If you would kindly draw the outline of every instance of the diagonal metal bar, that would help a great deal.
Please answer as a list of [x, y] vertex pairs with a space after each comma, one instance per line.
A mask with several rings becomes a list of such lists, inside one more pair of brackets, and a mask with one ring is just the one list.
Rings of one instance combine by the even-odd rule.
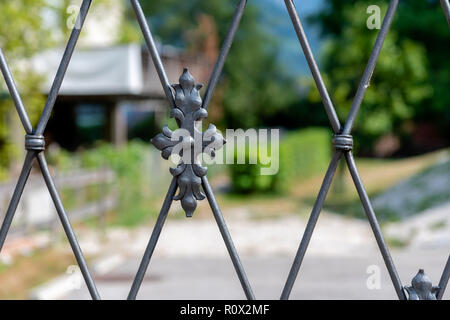
[[442, 299], [443, 296], [445, 292], [447, 285], [449, 281], [450, 275], [450, 255], [449, 255], [448, 259], [439, 283], [439, 290], [436, 295], [438, 300]]
[[25, 158], [22, 170], [15, 188], [13, 195], [11, 199], [3, 222], [0, 231], [0, 252], [1, 252], [16, 211], [21, 197], [25, 186], [32, 168], [34, 157], [35, 159], [36, 154], [32, 151], [28, 151]]
[[[304, 53], [320, 94], [328, 116], [335, 134], [351, 139], [350, 133], [355, 119], [367, 89], [388, 31], [398, 5], [398, 0], [391, 0], [390, 4], [367, 65], [364, 72], [345, 125], [343, 130], [342, 130], [333, 105], [321, 76], [310, 47], [300, 19], [294, 5], [293, 0], [285, 0], [285, 4], [287, 8]], [[338, 149], [331, 162], [309, 220], [292, 267], [281, 296], [281, 299], [288, 299], [299, 270], [321, 209], [342, 153]], [[350, 147], [349, 149], [343, 149], [347, 163], [356, 187], [359, 194], [381, 252], [397, 293], [400, 299], [405, 299], [405, 295], [400, 281], [386, 245], [382, 236], [380, 228], [356, 168]]]
[[211, 101], [213, 93], [223, 69], [225, 62], [234, 39], [246, 6], [248, 0], [240, 0], [237, 6], [230, 24], [229, 29], [221, 49], [219, 56], [207, 87], [203, 101], [203, 108], [207, 110]]
[[11, 72], [8, 66], [2, 50], [0, 48], [0, 67], [11, 96], [14, 102], [17, 111], [19, 115], [20, 119], [27, 134], [31, 134], [33, 130], [32, 126], [21, 98]]
[[[162, 208], [138, 271], [127, 299], [135, 299], [146, 272], [163, 226], [177, 187], [176, 179], [174, 178]], [[237, 6], [227, 34], [206, 91], [203, 108], [207, 108], [218, 80], [221, 73], [244, 11], [247, 0], [240, 0]], [[165, 72], [162, 62], [140, 3], [138, 0], [131, 0], [132, 5], [139, 23], [166, 95], [170, 103], [172, 108], [176, 108], [172, 91]], [[207, 191], [207, 196], [210, 202], [213, 212], [242, 285], [248, 299], [255, 299], [233, 244], [217, 203], [209, 186], [209, 195]], [[208, 188], [209, 185], [207, 180], [202, 180], [204, 188]]]
[[221, 211], [216, 200], [213, 192], [208, 180], [206, 176], [202, 176], [202, 185], [216, 221], [224, 241], [227, 249], [242, 286], [246, 296], [248, 300], [254, 300], [255, 297], [250, 284], [247, 277], [244, 269], [237, 252], [230, 234], [227, 227]]
[[36, 129], [36, 135], [42, 135], [44, 131], [49, 119], [55, 103], [65, 75], [77, 42], [82, 29], [83, 25], [91, 4], [92, 0], [83, 0], [77, 20], [70, 37], [57, 72], [53, 83], [48, 96], [47, 101]]
[[178, 186], [176, 177], [173, 178], [166, 196], [155, 226], [153, 230], [148, 244], [133, 283], [127, 299], [130, 300], [135, 300], [147, 270], [155, 248], [157, 243], [166, 219], [175, 194]]
[[326, 111], [328, 117], [333, 129], [334, 133], [339, 133], [341, 129], [340, 123], [334, 107], [323, 80], [321, 76], [320, 71], [315, 60], [312, 52], [306, 35], [303, 28], [300, 18], [293, 2], [293, 0], [285, 0], [285, 4], [291, 19], [298, 38], [315, 82], [318, 89]]
[[171, 108], [176, 108], [175, 103], [171, 87], [158, 51], [150, 29], [148, 24], [144, 13], [140, 4], [139, 0], [130, 0], [141, 29], [149, 51], [150, 53], [162, 85], [166, 96], [170, 104]]
[[315, 202], [301, 241], [287, 279], [281, 296], [281, 300], [287, 300], [289, 297], [296, 279], [309, 244], [321, 211], [338, 165], [342, 156], [342, 151], [335, 151], [321, 186], [318, 197], [317, 197]]
[[441, 5], [444, 11], [445, 16], [446, 16], [447, 21], [450, 27], [450, 4], [449, 0], [440, 0]]
[[93, 280], [91, 276], [82, 252], [77, 240], [74, 232], [64, 208], [50, 172], [43, 153], [39, 153], [37, 156], [38, 161], [46, 184], [56, 208], [58, 214], [65, 232], [69, 241], [71, 247], [81, 271], [91, 296], [94, 300], [99, 300], [100, 296]]
[[391, 24], [397, 8], [399, 0], [391, 0], [380, 31], [379, 32], [373, 49], [367, 65], [364, 71], [361, 81], [354, 99], [349, 113], [342, 133], [346, 135], [350, 134], [356, 117], [362, 102], [367, 89], [369, 87], [371, 79], [385, 39], [389, 30]]
[[351, 151], [345, 153], [345, 158], [351, 175], [363, 206], [376, 240], [387, 268], [398, 297], [402, 300], [407, 300], [399, 277], [382, 234], [380, 227], [366, 191], [364, 187], [356, 166], [356, 164]]

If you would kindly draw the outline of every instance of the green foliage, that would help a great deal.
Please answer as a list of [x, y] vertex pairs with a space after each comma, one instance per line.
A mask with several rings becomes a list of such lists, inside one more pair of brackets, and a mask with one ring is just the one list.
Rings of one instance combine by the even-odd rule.
[[[35, 122], [45, 102], [39, 88], [42, 78], [31, 71], [26, 60], [38, 51], [47, 48], [50, 43], [49, 31], [42, 28], [43, 20], [41, 11], [45, 4], [45, 0], [18, 0], [16, 1], [0, 1], [0, 8], [1, 15], [0, 24], [0, 46], [5, 56], [18, 87], [24, 104], [30, 116], [30, 121]], [[20, 153], [19, 148], [14, 142], [14, 135], [24, 131], [20, 129], [20, 124], [11, 99], [4, 81], [0, 81], [0, 179], [6, 179], [9, 167]]]
[[[213, 108], [223, 107], [221, 126], [240, 128], [258, 127], [266, 124], [281, 110], [287, 107], [296, 96], [292, 82], [285, 76], [276, 59], [277, 41], [262, 31], [259, 12], [257, 6], [250, 1], [247, 6], [234, 42], [224, 68], [224, 74], [216, 93], [216, 98], [220, 95], [220, 101], [214, 100], [218, 105]], [[149, 15], [153, 31], [161, 38], [162, 42], [187, 47], [195, 54], [202, 50], [189, 42], [189, 35], [196, 30], [199, 18], [205, 15], [212, 18], [216, 28], [220, 42], [222, 42], [227, 32], [237, 2], [229, 0], [196, 0], [190, 1], [164, 0], [142, 2], [145, 12]]]
[[[279, 171], [273, 175], [262, 175], [261, 170], [267, 162], [260, 153], [258, 149], [251, 150], [247, 147], [245, 150], [245, 164], [236, 164], [240, 152], [235, 152], [235, 164], [230, 165], [230, 173], [232, 181], [232, 188], [234, 192], [239, 193], [278, 192], [288, 190], [294, 181], [304, 180], [318, 173], [324, 172], [330, 160], [331, 154], [330, 134], [329, 130], [320, 128], [309, 128], [288, 133], [281, 141], [279, 148], [279, 159], [273, 159], [278, 162]], [[254, 165], [248, 160], [254, 159]]]
[[448, 143], [450, 139], [450, 110], [448, 107], [450, 104], [450, 94], [449, 90], [450, 84], [450, 60], [448, 57], [448, 44], [450, 40], [450, 29], [447, 23], [442, 9], [438, 0], [412, 0], [400, 2], [399, 13], [393, 25], [400, 37], [409, 39], [423, 46], [428, 62], [427, 66], [428, 70], [428, 77], [427, 82], [432, 88], [432, 95], [428, 96], [421, 109], [416, 112], [416, 121], [422, 121], [426, 119], [434, 123], [446, 137]]
[[[438, 0], [412, 0], [401, 2], [386, 40], [359, 115], [355, 123], [355, 133], [358, 137], [356, 148], [365, 153], [370, 153], [374, 143], [381, 135], [392, 133], [401, 138], [406, 145], [415, 125], [429, 119], [449, 138], [450, 111], [447, 107], [450, 102], [448, 88], [450, 84], [450, 65], [444, 43], [448, 43], [450, 32]], [[365, 0], [351, 1], [327, 0], [323, 11], [310, 19], [321, 26], [323, 36], [328, 40], [323, 57], [322, 70], [340, 118], [344, 119], [349, 110], [364, 68], [368, 59], [379, 30], [369, 30], [366, 26], [366, 21], [369, 16], [366, 12], [368, 5], [379, 5], [382, 9], [382, 18], [387, 8], [386, 3]], [[310, 90], [309, 101], [319, 103], [319, 97], [316, 90]]]
[[123, 225], [134, 225], [140, 222], [151, 213], [151, 207], [148, 201], [150, 193], [149, 184], [146, 178], [144, 166], [149, 150], [148, 145], [140, 142], [132, 142], [122, 147], [118, 148], [108, 144], [101, 145], [94, 149], [88, 151], [82, 152], [80, 158], [82, 168], [96, 168], [109, 167], [116, 173], [117, 177], [118, 200], [117, 215], [117, 223]]
[[49, 38], [49, 31], [42, 28], [43, 23], [42, 10], [45, 6], [46, 0], [17, 0], [15, 1], [0, 1], [0, 11], [2, 15], [0, 22], [2, 32], [0, 34], [0, 44], [3, 51], [15, 59], [20, 58], [30, 57], [39, 50], [47, 46]]
[[[275, 176], [271, 175], [262, 175], [260, 170], [264, 167], [268, 167], [263, 163], [268, 163], [260, 151], [260, 146], [257, 148], [249, 148], [248, 143], [245, 146], [237, 147], [234, 156], [234, 164], [229, 166], [233, 192], [242, 194], [274, 191], [275, 187]], [[244, 163], [240, 164], [238, 159], [245, 159]]]
[[48, 162], [62, 172], [73, 168], [94, 169], [110, 168], [116, 173], [116, 180], [112, 188], [116, 190], [118, 199], [118, 205], [114, 212], [114, 222], [120, 225], [131, 226], [138, 224], [156, 212], [153, 206], [155, 198], [160, 196], [161, 189], [155, 188], [151, 188], [146, 165], [149, 160], [149, 145], [135, 140], [121, 147], [116, 147], [109, 144], [103, 144], [99, 145], [94, 149], [79, 152], [75, 154], [62, 150], [48, 154]]
[[330, 142], [331, 140], [331, 135], [329, 130], [321, 128], [315, 128], [313, 127], [288, 133], [286, 137], [280, 142], [280, 164], [279, 172], [276, 176], [276, 183], [275, 185], [278, 190], [286, 190], [294, 181], [303, 180], [325, 171], [331, 158], [332, 147]]
[[[426, 49], [422, 44], [411, 39], [400, 35], [393, 25], [386, 39], [377, 64], [372, 80], [368, 89], [355, 125], [355, 133], [358, 137], [357, 149], [369, 153], [375, 141], [381, 136], [387, 133], [392, 133], [400, 137], [408, 135], [411, 126], [407, 126], [426, 106], [425, 102], [433, 95], [433, 88], [430, 82]], [[330, 37], [325, 48], [323, 58], [323, 69], [328, 87], [340, 118], [344, 120], [349, 111], [364, 69], [369, 58], [379, 30], [369, 30], [366, 25], [367, 16], [366, 11], [369, 4], [378, 4], [382, 9], [382, 15], [386, 12], [387, 5], [368, 1], [350, 1], [346, 2], [330, 0], [327, 7], [318, 18], [325, 34]], [[309, 97], [312, 102], [319, 102], [319, 97], [317, 90], [312, 90]], [[398, 15], [403, 14], [400, 7]]]
[[[56, 36], [62, 39], [67, 39], [72, 31], [72, 29], [67, 27], [67, 21], [75, 21], [78, 12], [71, 10], [71, 6], [81, 7], [82, 0], [47, 0], [46, 3], [47, 3], [46, 7], [52, 10], [56, 18], [57, 32], [62, 31]], [[140, 39], [140, 33], [133, 23], [135, 19], [134, 17], [127, 17], [125, 11], [123, 16], [118, 22], [120, 25], [115, 41], [119, 43], [123, 43], [138, 42]], [[88, 20], [95, 17], [95, 12], [103, 15], [110, 14], [109, 12], [113, 7], [126, 9], [125, 5], [123, 0], [96, 0], [92, 2], [87, 18]], [[126, 1], [127, 5], [130, 2]], [[83, 32], [80, 36], [83, 37]]]

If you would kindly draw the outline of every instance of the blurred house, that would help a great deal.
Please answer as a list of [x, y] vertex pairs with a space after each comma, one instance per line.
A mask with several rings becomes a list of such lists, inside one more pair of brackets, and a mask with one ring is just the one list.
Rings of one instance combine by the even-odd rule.
[[[99, 140], [109, 141], [119, 145], [127, 141], [128, 137], [138, 135], [150, 136], [157, 131], [160, 123], [166, 117], [168, 104], [152, 60], [146, 48], [138, 44], [112, 46], [77, 49], [74, 53], [65, 77], [46, 132], [47, 143], [56, 142], [65, 149], [74, 150], [81, 146]], [[184, 66], [189, 66], [193, 74], [199, 82], [206, 82], [211, 68], [210, 63], [201, 58], [186, 57], [180, 50], [167, 46], [160, 46], [159, 49], [170, 83], [177, 82]], [[43, 93], [48, 94], [65, 48], [44, 51], [33, 59], [33, 65], [37, 72], [47, 77], [42, 87]]]
[[[121, 0], [111, 0], [93, 5], [87, 18], [64, 80], [51, 118], [45, 134], [47, 144], [55, 142], [64, 148], [73, 151], [82, 146], [88, 146], [98, 140], [108, 141], [120, 145], [130, 138], [139, 137], [147, 140], [159, 130], [159, 125], [167, 115], [167, 103], [162, 87], [150, 56], [146, 47], [137, 43], [118, 45], [124, 40], [121, 36], [127, 16], [125, 2]], [[157, 45], [170, 82], [176, 83], [184, 67], [189, 67], [198, 82], [206, 82], [213, 64], [207, 56], [194, 57], [179, 49], [169, 46]], [[42, 93], [48, 94], [65, 48], [63, 47], [39, 53], [33, 60], [34, 69], [46, 77], [42, 87]], [[64, 33], [59, 26], [59, 19], [54, 10], [46, 10], [43, 14], [48, 25], [54, 30], [54, 37], [61, 43], [67, 42], [67, 34], [73, 27], [79, 7], [73, 5], [67, 8], [70, 16]], [[52, 0], [63, 9], [66, 4], [61, 0]]]

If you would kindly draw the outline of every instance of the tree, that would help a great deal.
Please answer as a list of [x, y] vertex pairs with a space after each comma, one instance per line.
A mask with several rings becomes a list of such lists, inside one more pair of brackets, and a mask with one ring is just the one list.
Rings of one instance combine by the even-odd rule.
[[[414, 30], [419, 29], [428, 35], [428, 39], [443, 39], [446, 33], [443, 29], [446, 25], [445, 18], [437, 1], [428, 1], [419, 0], [403, 2], [398, 9], [396, 17], [387, 37], [370, 85], [368, 89], [359, 115], [355, 123], [355, 135], [358, 135], [359, 149], [364, 153], [372, 153], [374, 144], [379, 138], [387, 134], [393, 134], [405, 142], [421, 115], [428, 113], [430, 104], [436, 109], [442, 111], [442, 103], [436, 99], [449, 99], [448, 92], [442, 92], [441, 97], [436, 97], [437, 89], [448, 84], [448, 59], [431, 62], [430, 56], [436, 54], [442, 58], [444, 53], [437, 54], [437, 43], [428, 44], [415, 34]], [[366, 12], [368, 6], [376, 3], [363, 0], [351, 1], [327, 0], [324, 9], [311, 19], [321, 26], [323, 36], [328, 39], [322, 59], [322, 70], [340, 118], [344, 119], [349, 110], [364, 68], [368, 60], [379, 29], [369, 30], [366, 25], [366, 21], [369, 16]], [[428, 29], [418, 21], [412, 22], [412, 16], [425, 20], [430, 27]], [[317, 91], [313, 90], [310, 97], [313, 102], [318, 100]], [[439, 65], [438, 69], [442, 68], [438, 75], [434, 74], [432, 64]], [[382, 14], [386, 12], [387, 4], [380, 4]], [[435, 27], [431, 27], [431, 23], [436, 23]], [[443, 53], [445, 48], [439, 48]]]
[[[222, 125], [237, 128], [257, 127], [272, 122], [272, 118], [294, 100], [296, 96], [292, 83], [279, 66], [276, 57], [277, 41], [261, 31], [258, 8], [250, 2], [247, 6], [237, 34], [224, 68], [224, 73], [213, 101], [212, 115], [221, 113]], [[149, 19], [153, 30], [162, 42], [188, 48], [190, 52], [201, 54], [202, 47], [195, 48], [191, 45], [192, 32], [198, 29], [199, 22], [206, 16], [215, 23], [215, 29], [220, 43], [222, 43], [228, 29], [237, 1], [225, 0], [196, 0], [190, 1], [164, 0], [142, 2], [144, 10]], [[217, 111], [223, 106], [222, 112]]]
[[[3, 51], [13, 74], [25, 105], [32, 121], [36, 121], [39, 113], [44, 103], [43, 97], [40, 93], [39, 86], [42, 79], [39, 75], [31, 72], [27, 60], [39, 50], [46, 48], [49, 44], [50, 35], [48, 31], [42, 28], [43, 22], [41, 11], [45, 4], [45, 0], [18, 0], [14, 1], [0, 1], [0, 11], [2, 15], [0, 22], [0, 47]], [[20, 125], [12, 100], [7, 91], [5, 83], [0, 81], [0, 179], [6, 178], [9, 166], [20, 153], [21, 148], [18, 142], [23, 141], [24, 130], [19, 129]]]
[[399, 8], [400, 12], [395, 22], [394, 27], [399, 35], [399, 37], [410, 39], [415, 42], [420, 44], [424, 47], [426, 56], [428, 61], [427, 67], [429, 72], [428, 82], [432, 87], [433, 92], [424, 103], [424, 107], [419, 110], [416, 114], [416, 121], [420, 121], [427, 120], [435, 124], [446, 138], [447, 144], [450, 143], [450, 94], [449, 90], [450, 86], [450, 60], [448, 57], [448, 44], [450, 40], [450, 29], [438, 0], [429, 0], [425, 1], [413, 0], [411, 1], [402, 1]]

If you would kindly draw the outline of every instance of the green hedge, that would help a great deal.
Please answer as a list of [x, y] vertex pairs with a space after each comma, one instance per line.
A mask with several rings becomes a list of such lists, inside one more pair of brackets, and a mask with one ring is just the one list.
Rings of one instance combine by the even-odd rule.
[[[261, 169], [265, 166], [261, 164], [258, 150], [252, 154], [250, 152], [248, 146], [245, 150], [245, 164], [237, 164], [237, 162], [239, 151], [235, 152], [234, 159], [234, 164], [229, 166], [233, 192], [242, 193], [263, 192], [273, 190], [275, 187], [275, 181], [274, 176], [266, 175], [261, 175]], [[257, 164], [250, 164], [249, 162], [250, 154], [257, 159]]]
[[[330, 160], [332, 148], [331, 145], [331, 134], [328, 129], [320, 128], [308, 128], [301, 130], [290, 132], [281, 139], [279, 149], [279, 171], [274, 175], [261, 175], [261, 168], [265, 167], [262, 163], [258, 152], [252, 155], [258, 159], [257, 164], [249, 164], [250, 151], [246, 147], [245, 154], [246, 164], [236, 164], [230, 165], [230, 174], [232, 181], [232, 188], [234, 192], [239, 193], [272, 192], [287, 191], [294, 181], [303, 180], [325, 171]], [[235, 161], [239, 153], [235, 152]]]
[[280, 144], [280, 169], [276, 179], [276, 187], [281, 190], [289, 186], [295, 180], [303, 180], [315, 175], [325, 172], [331, 158], [332, 152], [332, 148], [331, 144], [332, 136], [328, 129], [313, 127], [289, 133]]
[[146, 163], [151, 160], [149, 156], [150, 148], [148, 144], [138, 141], [132, 141], [120, 147], [116, 147], [110, 144], [99, 144], [96, 148], [73, 153], [62, 150], [56, 153], [50, 153], [49, 158], [50, 163], [61, 171], [69, 170], [74, 168], [91, 169], [109, 168], [115, 172], [116, 176], [116, 181], [112, 187], [117, 191], [118, 200], [116, 209], [114, 211], [115, 214], [114, 223], [121, 225], [130, 226], [136, 225], [148, 218], [157, 214], [157, 212], [154, 208], [154, 198], [165, 192], [163, 184], [160, 188], [151, 188]]

